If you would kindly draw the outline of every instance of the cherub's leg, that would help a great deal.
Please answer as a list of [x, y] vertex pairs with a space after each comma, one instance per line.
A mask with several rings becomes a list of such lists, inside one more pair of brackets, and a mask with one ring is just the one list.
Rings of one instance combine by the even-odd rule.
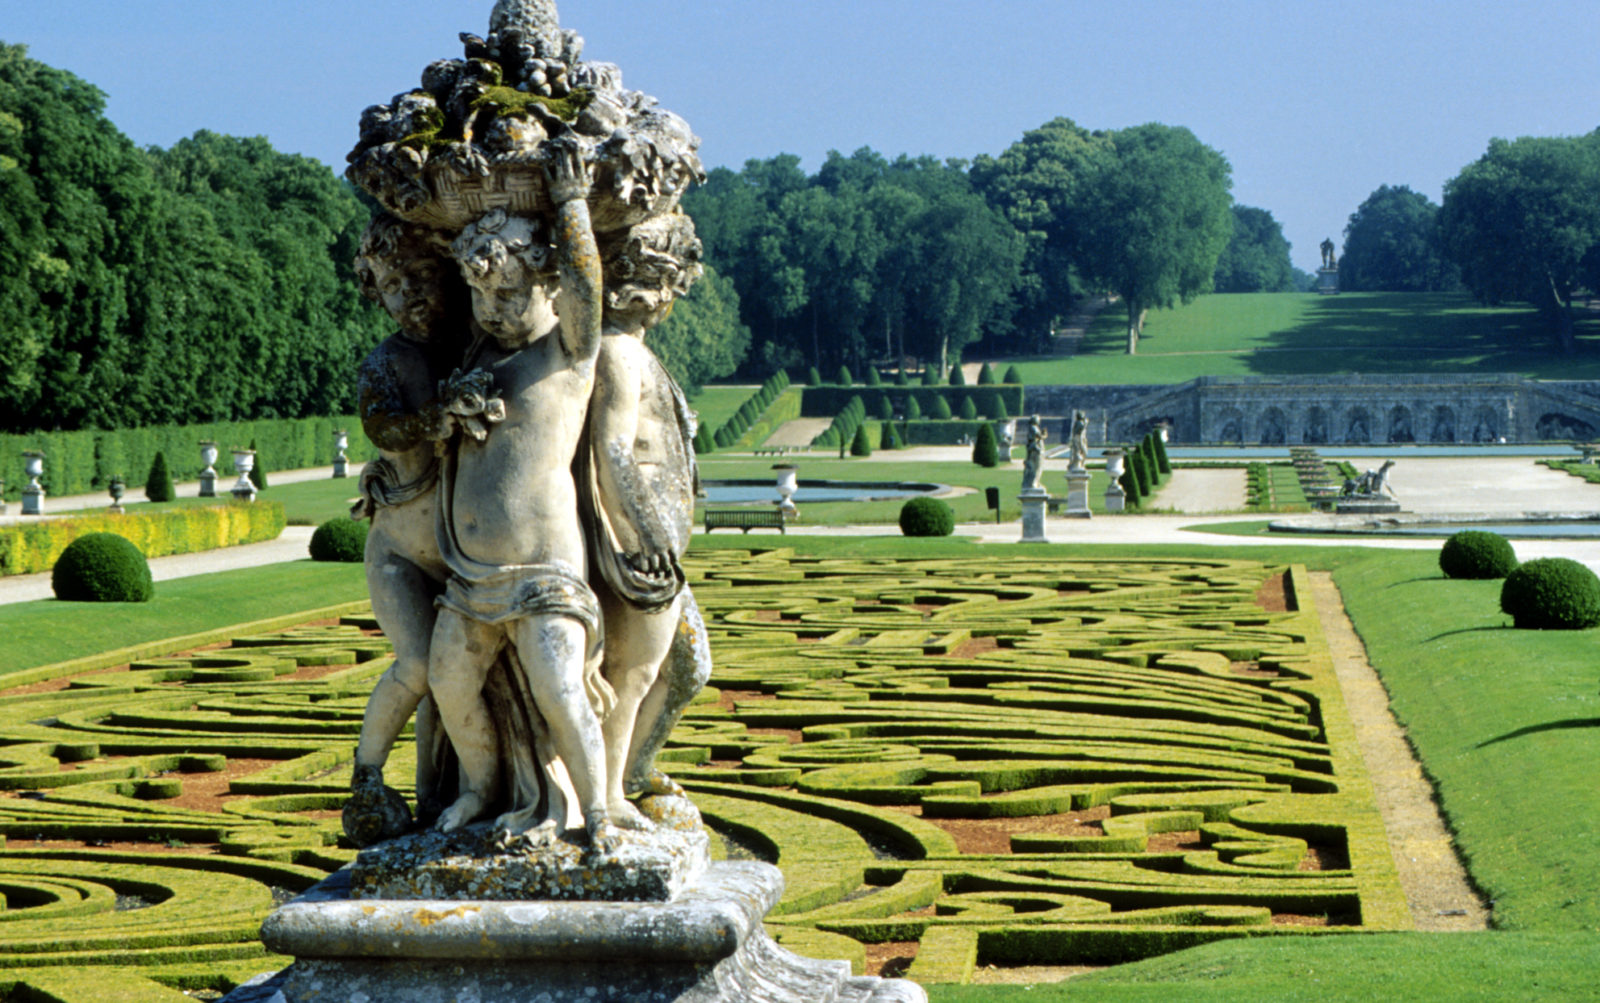
[[657, 680], [658, 672], [676, 635], [680, 612], [678, 600], [659, 612], [646, 613], [607, 593], [602, 600], [606, 631], [606, 645], [602, 672], [616, 693], [616, 704], [603, 721], [607, 774], [607, 804], [614, 822], [627, 827], [644, 828], [649, 824], [624, 797], [623, 776], [635, 738], [635, 726], [640, 714], [641, 704]]
[[366, 574], [375, 617], [394, 648], [394, 661], [377, 683], [368, 701], [356, 753], [356, 765], [383, 767], [395, 741], [427, 691], [428, 653], [435, 621], [434, 601], [442, 587], [406, 558], [395, 552], [385, 533], [370, 533], [366, 555]]
[[560, 614], [535, 614], [515, 622], [514, 633], [518, 657], [537, 707], [545, 719], [556, 753], [562, 758], [582, 809], [594, 848], [603, 852], [614, 849], [618, 835], [607, 812], [604, 739], [598, 715], [590, 703], [584, 680], [588, 637], [586, 627], [576, 619]]
[[439, 591], [437, 584], [398, 552], [391, 538], [381, 527], [370, 534], [366, 551], [366, 572], [375, 615], [394, 647], [394, 659], [370, 694], [356, 751], [351, 784], [352, 796], [341, 813], [344, 833], [359, 847], [403, 834], [412, 824], [411, 810], [398, 792], [383, 783], [382, 770], [394, 742], [426, 691], [427, 655], [433, 623], [433, 598]]
[[486, 674], [504, 644], [504, 629], [471, 620], [447, 608], [439, 612], [430, 649], [428, 685], [442, 722], [459, 759], [465, 784], [456, 801], [440, 815], [436, 827], [444, 832], [461, 827], [483, 814], [493, 799], [499, 778], [499, 769], [496, 726], [482, 695]]
[[683, 790], [653, 766], [655, 758], [685, 710], [710, 679], [712, 664], [707, 632], [698, 606], [689, 588], [685, 586], [678, 599], [679, 615], [665, 660], [639, 709], [627, 760], [625, 784], [628, 793], [681, 794]]

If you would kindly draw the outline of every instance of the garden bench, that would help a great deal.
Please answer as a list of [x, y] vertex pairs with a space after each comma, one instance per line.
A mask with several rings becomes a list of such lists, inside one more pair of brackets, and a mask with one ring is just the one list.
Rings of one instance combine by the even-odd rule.
[[705, 510], [704, 515], [705, 532], [709, 533], [716, 528], [738, 528], [747, 534], [751, 529], [764, 528], [775, 528], [786, 535], [786, 522], [781, 512], [775, 509], [753, 509], [741, 509]]

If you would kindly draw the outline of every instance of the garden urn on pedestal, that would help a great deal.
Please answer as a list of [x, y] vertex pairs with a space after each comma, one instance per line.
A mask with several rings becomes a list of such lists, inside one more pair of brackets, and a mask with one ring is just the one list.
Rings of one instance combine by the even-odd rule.
[[117, 514], [125, 511], [120, 501], [125, 493], [125, 483], [120, 475], [115, 475], [109, 483], [108, 488], [112, 502], [108, 509]]
[[776, 464], [771, 468], [777, 472], [776, 486], [780, 499], [778, 507], [785, 523], [797, 520], [799, 516], [798, 510], [792, 499], [797, 489], [797, 466], [790, 464]]
[[1105, 511], [1110, 512], [1123, 512], [1126, 506], [1126, 493], [1119, 481], [1124, 469], [1124, 452], [1120, 449], [1110, 449], [1102, 453], [1105, 459], [1105, 469], [1109, 482], [1105, 495]]
[[35, 451], [26, 451], [22, 453], [24, 460], [24, 470], [30, 481], [24, 488], [22, 495], [22, 515], [43, 515], [43, 504], [46, 492], [40, 483], [40, 478], [43, 473], [43, 454]]
[[333, 433], [334, 445], [336, 453], [333, 463], [333, 478], [338, 479], [348, 477], [348, 459], [346, 451], [349, 444], [348, 431], [340, 429]]
[[252, 502], [256, 499], [256, 488], [249, 475], [254, 465], [255, 451], [246, 449], [234, 449], [232, 452], [234, 468], [238, 478], [230, 493], [237, 499]]
[[215, 487], [217, 476], [214, 465], [220, 454], [216, 442], [204, 440], [199, 443], [202, 460], [204, 467], [199, 476], [199, 497], [216, 497], [216, 491]]

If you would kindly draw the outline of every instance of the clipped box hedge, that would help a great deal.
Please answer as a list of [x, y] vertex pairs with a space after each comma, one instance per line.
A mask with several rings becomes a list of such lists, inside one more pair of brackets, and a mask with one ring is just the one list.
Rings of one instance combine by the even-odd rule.
[[67, 546], [78, 537], [95, 532], [111, 532], [130, 540], [147, 558], [205, 551], [225, 547], [276, 539], [287, 525], [283, 504], [270, 501], [246, 503], [228, 501], [215, 505], [193, 506], [154, 512], [109, 513], [29, 522], [0, 527], [0, 576], [49, 571]]
[[358, 464], [376, 456], [355, 415], [286, 419], [270, 419], [190, 425], [169, 425], [132, 429], [0, 434], [0, 474], [7, 499], [18, 499], [28, 480], [23, 471], [22, 451], [33, 450], [44, 454], [44, 472], [41, 482], [49, 497], [105, 490], [113, 476], [120, 474], [131, 485], [142, 485], [157, 452], [164, 453], [171, 476], [178, 481], [195, 481], [203, 468], [198, 444], [205, 439], [216, 443], [220, 453], [216, 466], [220, 485], [233, 481], [230, 449], [256, 443], [259, 461], [268, 471], [329, 465], [334, 459], [333, 432], [343, 429], [349, 436], [348, 458]]

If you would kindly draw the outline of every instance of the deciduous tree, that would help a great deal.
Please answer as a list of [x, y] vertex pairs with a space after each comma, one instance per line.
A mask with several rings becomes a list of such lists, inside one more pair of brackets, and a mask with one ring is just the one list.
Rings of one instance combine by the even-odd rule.
[[1343, 256], [1339, 263], [1339, 288], [1354, 291], [1424, 292], [1452, 289], [1460, 285], [1457, 272], [1440, 250], [1438, 236], [1438, 206], [1424, 195], [1405, 186], [1379, 186], [1350, 217], [1344, 232]]

